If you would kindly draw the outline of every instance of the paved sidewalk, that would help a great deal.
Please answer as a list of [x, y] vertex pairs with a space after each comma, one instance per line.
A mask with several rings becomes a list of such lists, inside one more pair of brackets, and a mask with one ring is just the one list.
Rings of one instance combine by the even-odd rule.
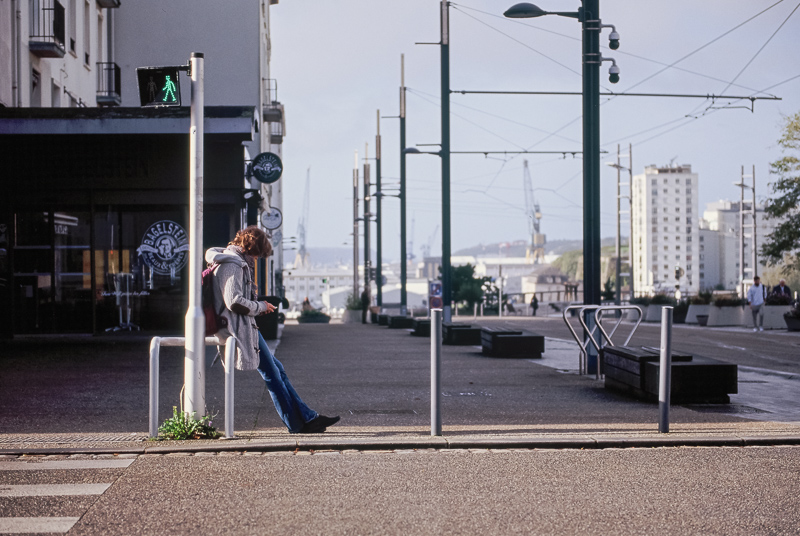
[[[96, 337], [64, 336], [17, 339], [3, 349], [0, 366], [0, 454], [126, 453], [229, 450], [266, 451], [293, 450], [383, 450], [421, 448], [589, 448], [670, 446], [800, 444], [800, 419], [795, 411], [777, 412], [781, 397], [791, 399], [790, 392], [777, 392], [770, 408], [770, 389], [747, 377], [759, 371], [739, 371], [743, 386], [730, 405], [672, 406], [670, 434], [657, 433], [658, 405], [642, 402], [605, 390], [602, 381], [577, 374], [577, 346], [566, 340], [548, 339], [543, 360], [483, 358], [478, 347], [443, 347], [442, 408], [443, 436], [430, 436], [429, 340], [410, 336], [408, 331], [369, 325], [286, 325], [277, 354], [293, 383], [306, 402], [321, 413], [342, 415], [342, 422], [320, 435], [290, 435], [280, 421], [258, 372], [236, 372], [236, 440], [186, 441], [147, 441], [149, 336], [117, 334]], [[162, 349], [160, 419], [166, 418], [178, 401], [183, 379], [182, 348]], [[223, 429], [223, 373], [218, 363], [207, 371], [207, 403], [211, 413], [220, 414], [214, 424]], [[798, 393], [798, 378], [776, 376], [782, 389]], [[762, 387], [757, 396], [747, 393], [749, 382]], [[210, 363], [214, 353], [210, 349], [206, 360]]]

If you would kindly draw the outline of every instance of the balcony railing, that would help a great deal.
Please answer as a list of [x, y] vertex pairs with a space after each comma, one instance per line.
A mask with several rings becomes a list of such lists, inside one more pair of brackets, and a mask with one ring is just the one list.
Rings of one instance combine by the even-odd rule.
[[29, 47], [30, 52], [40, 57], [46, 58], [50, 57], [59, 58], [65, 56], [65, 8], [56, 0], [31, 0], [30, 28]]
[[110, 62], [97, 62], [97, 102], [98, 106], [119, 106], [121, 103], [121, 81], [120, 68], [116, 63]]
[[[270, 123], [270, 143], [276, 145], [282, 144], [283, 137], [285, 136], [285, 124], [283, 120], [279, 122], [274, 122]], [[281, 112], [283, 112], [283, 106], [280, 104]]]

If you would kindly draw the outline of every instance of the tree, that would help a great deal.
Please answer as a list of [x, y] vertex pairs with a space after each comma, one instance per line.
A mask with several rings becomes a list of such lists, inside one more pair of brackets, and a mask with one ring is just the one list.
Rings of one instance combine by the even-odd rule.
[[766, 201], [765, 210], [768, 219], [778, 219], [782, 221], [767, 238], [760, 251], [770, 266], [784, 263], [784, 273], [800, 271], [800, 112], [787, 118], [782, 135], [778, 141], [786, 156], [770, 164], [772, 174], [778, 176], [778, 181], [769, 183], [773, 196]]
[[489, 278], [484, 277], [482, 278], [475, 277], [475, 268], [470, 263], [462, 266], [451, 266], [451, 281], [453, 296], [456, 303], [462, 302], [466, 302], [470, 309], [483, 298], [483, 285]]

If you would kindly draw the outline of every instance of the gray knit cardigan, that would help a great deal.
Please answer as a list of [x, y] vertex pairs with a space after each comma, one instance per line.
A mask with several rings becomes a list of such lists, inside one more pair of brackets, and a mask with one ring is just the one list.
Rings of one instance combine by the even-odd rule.
[[236, 370], [255, 370], [259, 365], [258, 330], [254, 317], [265, 312], [266, 304], [257, 300], [251, 269], [238, 247], [232, 246], [227, 248], [210, 248], [205, 255], [206, 262], [219, 264], [214, 272], [214, 301], [216, 309], [228, 322], [228, 327], [220, 330], [216, 335], [219, 344], [224, 345], [227, 338], [232, 335], [237, 341], [237, 356], [235, 366]]

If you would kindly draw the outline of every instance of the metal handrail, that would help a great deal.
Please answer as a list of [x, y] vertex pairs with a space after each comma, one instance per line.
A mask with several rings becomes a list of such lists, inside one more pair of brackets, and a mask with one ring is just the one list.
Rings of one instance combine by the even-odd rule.
[[[587, 374], [588, 345], [591, 343], [599, 352], [605, 345], [603, 339], [611, 346], [615, 346], [611, 339], [622, 321], [621, 315], [610, 334], [603, 328], [602, 323], [603, 312], [613, 310], [617, 311], [632, 310], [638, 311], [639, 316], [624, 345], [627, 345], [644, 317], [642, 311], [638, 306], [630, 305], [624, 306], [572, 305], [565, 308], [562, 314], [563, 319], [574, 339], [578, 344], [580, 349], [579, 360], [579, 375]], [[578, 310], [578, 320], [588, 337], [585, 341], [581, 339], [568, 321], [567, 314], [572, 310]], [[591, 330], [586, 324], [583, 313], [586, 311], [594, 311], [595, 325]], [[602, 336], [600, 345], [594, 336], [598, 329]], [[596, 374], [597, 380], [602, 377], [598, 363]]]
[[[149, 373], [150, 384], [149, 423], [149, 437], [154, 438], [158, 435], [159, 376], [160, 348], [164, 346], [185, 346], [185, 337], [155, 337], [151, 340], [150, 349], [150, 369]], [[234, 364], [236, 353], [236, 338], [228, 337], [225, 343], [225, 351], [223, 364], [225, 371], [225, 419], [224, 423], [225, 429], [224, 439], [234, 439]], [[217, 337], [205, 337], [205, 346], [218, 346]]]

